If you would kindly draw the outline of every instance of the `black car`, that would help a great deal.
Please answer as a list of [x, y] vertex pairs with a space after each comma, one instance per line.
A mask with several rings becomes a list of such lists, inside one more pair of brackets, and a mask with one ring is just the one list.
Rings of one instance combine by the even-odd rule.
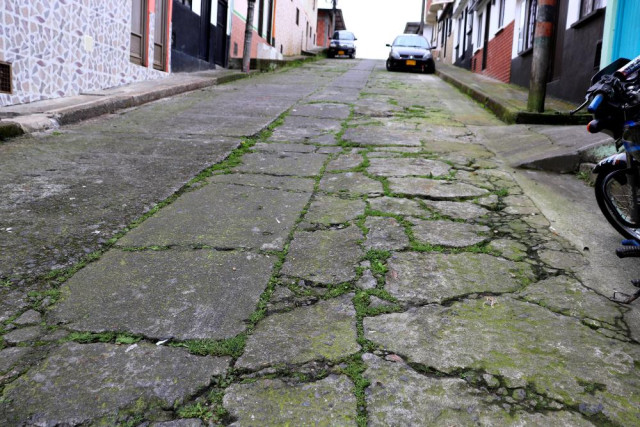
[[385, 45], [391, 48], [386, 64], [387, 70], [392, 71], [401, 69], [421, 71], [427, 73], [435, 73], [435, 63], [432, 56], [431, 50], [432, 48], [429, 43], [424, 37], [414, 34], [405, 34], [397, 36], [392, 45]]
[[356, 54], [356, 50], [355, 41], [357, 40], [353, 33], [345, 30], [341, 30], [339, 31], [335, 31], [329, 42], [328, 57], [331, 58], [335, 57], [337, 55], [347, 55], [351, 58], [354, 58]]

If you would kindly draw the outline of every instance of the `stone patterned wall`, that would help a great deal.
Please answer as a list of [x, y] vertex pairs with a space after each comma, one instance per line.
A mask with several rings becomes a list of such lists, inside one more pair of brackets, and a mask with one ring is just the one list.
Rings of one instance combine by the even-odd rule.
[[153, 26], [153, 14], [150, 14], [149, 67], [139, 66], [129, 61], [131, 17], [131, 0], [0, 0], [3, 5], [0, 9], [0, 61], [11, 63], [13, 68], [13, 94], [0, 94], [0, 105], [5, 106], [79, 94], [121, 85], [136, 81], [165, 77], [167, 73], [154, 70], [152, 66]]

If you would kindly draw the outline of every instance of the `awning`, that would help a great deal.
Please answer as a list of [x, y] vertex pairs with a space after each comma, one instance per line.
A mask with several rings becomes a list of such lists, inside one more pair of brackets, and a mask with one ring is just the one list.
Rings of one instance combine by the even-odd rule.
[[447, 4], [452, 3], [456, 0], [432, 0], [432, 1], [429, 7], [429, 13], [434, 13], [434, 14], [439, 10], [443, 9]]

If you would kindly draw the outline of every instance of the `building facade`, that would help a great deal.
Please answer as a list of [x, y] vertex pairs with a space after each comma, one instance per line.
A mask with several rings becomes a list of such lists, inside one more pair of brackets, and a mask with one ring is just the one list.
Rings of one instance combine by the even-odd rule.
[[172, 71], [178, 72], [183, 71], [192, 71], [215, 68], [217, 65], [227, 67], [229, 55], [229, 35], [230, 29], [228, 0], [173, 0], [171, 44], [172, 59], [171, 64]]
[[[427, 8], [426, 22], [433, 27], [432, 43], [435, 47], [436, 58], [441, 62], [453, 64], [507, 83], [528, 87], [530, 82], [536, 14], [539, 0], [431, 0]], [[609, 43], [612, 57], [625, 50], [634, 51], [627, 44], [639, 44], [637, 37], [630, 37], [640, 24], [639, 2], [632, 0], [615, 0], [625, 12], [617, 12], [619, 27], [612, 31], [609, 42], [604, 30], [605, 10], [609, 7], [606, 0], [557, 0], [552, 47], [552, 55], [547, 84], [547, 94], [574, 102], [581, 101], [589, 85], [591, 76], [597, 72], [602, 61], [603, 44]], [[628, 19], [629, 13], [635, 12], [632, 19]]]
[[170, 44], [172, 4], [169, 0], [105, 0], [90, 2], [83, 0], [40, 0], [36, 1], [4, 1], [0, 17], [0, 105], [6, 106], [86, 93], [142, 80], [161, 78], [170, 72], [171, 51]]
[[317, 29], [316, 46], [327, 48], [329, 47], [329, 40], [334, 31], [347, 30], [344, 21], [341, 9], [335, 9], [319, 8], [317, 14], [317, 23], [316, 25]]
[[[281, 59], [285, 56], [299, 55], [304, 51], [316, 48], [317, 36], [317, 0], [255, 0], [254, 15], [252, 26], [252, 45], [251, 58], [268, 59]], [[242, 58], [244, 50], [244, 37], [246, 25], [247, 0], [234, 0], [231, 24], [230, 58]]]

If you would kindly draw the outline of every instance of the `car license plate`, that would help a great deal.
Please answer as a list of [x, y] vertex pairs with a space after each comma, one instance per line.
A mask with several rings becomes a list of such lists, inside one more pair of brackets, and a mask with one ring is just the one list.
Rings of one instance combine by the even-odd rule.
[[407, 60], [406, 63], [407, 66], [414, 66], [416, 65], [416, 61], [414, 60]]
[[339, 56], [340, 55], [344, 55], [344, 51], [338, 51]]

